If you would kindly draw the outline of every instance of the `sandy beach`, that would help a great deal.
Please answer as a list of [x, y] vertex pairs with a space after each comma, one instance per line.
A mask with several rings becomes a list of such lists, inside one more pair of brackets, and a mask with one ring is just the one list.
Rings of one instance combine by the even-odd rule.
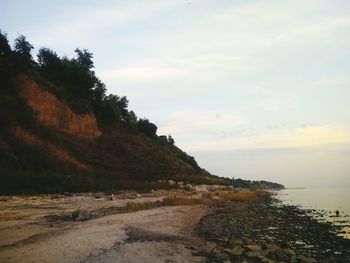
[[[160, 191], [135, 199], [134, 195], [113, 200], [109, 200], [110, 196], [87, 195], [63, 196], [12, 197], [2, 198], [1, 202], [0, 229], [0, 262], [21, 262], [25, 263], [34, 262], [134, 262], [203, 262], [205, 258], [194, 256], [193, 252], [202, 244], [194, 233], [194, 227], [203, 215], [207, 214], [207, 207], [203, 205], [196, 205], [164, 207], [128, 213], [119, 213], [117, 208], [124, 207], [130, 200], [139, 202], [150, 201], [155, 202], [164, 197], [164, 192]], [[74, 221], [54, 220], [54, 215], [71, 215], [77, 208], [95, 218]], [[166, 195], [190, 195], [187, 193], [169, 191]]]

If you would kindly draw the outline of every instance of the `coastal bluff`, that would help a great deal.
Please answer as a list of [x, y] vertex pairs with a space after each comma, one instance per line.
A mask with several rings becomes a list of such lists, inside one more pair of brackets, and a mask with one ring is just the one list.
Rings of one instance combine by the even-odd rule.
[[39, 121], [43, 124], [47, 126], [76, 136], [80, 136], [93, 139], [100, 136], [102, 133], [99, 128], [95, 117], [92, 113], [84, 114], [80, 114], [74, 113], [70, 107], [65, 103], [56, 98], [53, 94], [41, 88], [37, 82], [25, 75], [21, 74], [17, 80], [19, 91], [21, 95], [26, 101], [28, 105], [36, 114]]

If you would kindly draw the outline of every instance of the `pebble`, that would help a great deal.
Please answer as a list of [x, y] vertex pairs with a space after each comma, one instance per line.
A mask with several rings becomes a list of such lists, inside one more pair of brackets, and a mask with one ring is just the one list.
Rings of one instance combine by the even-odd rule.
[[[267, 198], [249, 204], [235, 203], [227, 204], [216, 211], [203, 218], [199, 225], [198, 231], [199, 235], [205, 239], [213, 241], [223, 247], [222, 252], [230, 255], [231, 262], [265, 262], [269, 263], [273, 262], [306, 263], [325, 262], [329, 263], [350, 262], [350, 242], [341, 238], [336, 235], [337, 231], [328, 223], [321, 223], [312, 218], [304, 211], [292, 206], [284, 205], [276, 206], [272, 199]], [[335, 254], [334, 251], [341, 252], [341, 254]], [[220, 262], [214, 260], [209, 262]], [[246, 206], [242, 209], [242, 205]]]
[[230, 255], [235, 256], [241, 256], [243, 254], [244, 250], [242, 247], [238, 246], [235, 247], [230, 249], [226, 249], [225, 251]]
[[302, 256], [298, 256], [298, 259], [299, 263], [317, 263], [317, 260], [313, 258], [309, 257], [308, 257], [301, 255]]
[[248, 251], [257, 252], [262, 250], [260, 246], [256, 245], [247, 245], [245, 246], [244, 246]]

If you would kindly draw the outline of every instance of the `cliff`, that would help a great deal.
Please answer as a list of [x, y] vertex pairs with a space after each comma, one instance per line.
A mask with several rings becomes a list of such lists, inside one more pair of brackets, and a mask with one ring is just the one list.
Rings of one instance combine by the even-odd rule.
[[[199, 168], [187, 160], [188, 156], [175, 146], [169, 146], [166, 142], [160, 143], [158, 139], [149, 138], [135, 128], [121, 126], [110, 132], [103, 132], [98, 125], [97, 119], [93, 113], [79, 114], [73, 111], [67, 102], [59, 99], [44, 85], [47, 81], [38, 81], [28, 75], [20, 73], [13, 81], [15, 94], [10, 96], [18, 111], [8, 109], [10, 122], [0, 129], [0, 179], [2, 183], [0, 187], [0, 194], [53, 192], [74, 191], [111, 191], [132, 188], [142, 190], [165, 186], [159, 180], [179, 180], [194, 183], [227, 183]], [[56, 87], [50, 82], [51, 87]], [[8, 99], [6, 94], [3, 99]]]
[[174, 145], [174, 139], [157, 135], [157, 126], [148, 120], [138, 118], [134, 112], [128, 109], [128, 101], [126, 97], [107, 93], [106, 85], [95, 75], [92, 54], [86, 50], [75, 49], [76, 58], [59, 57], [53, 50], [45, 48], [39, 50], [38, 59], [34, 60], [30, 52], [32, 45], [22, 37], [22, 45], [28, 48], [12, 50], [5, 35], [0, 32], [0, 88], [0, 194], [45, 193], [60, 192], [113, 191], [124, 189], [148, 190], [166, 186], [163, 182], [170, 180], [179, 180], [194, 184], [227, 184], [227, 180], [212, 175], [199, 167], [195, 159]]
[[68, 105], [59, 100], [53, 95], [47, 91], [43, 90], [37, 83], [25, 75], [21, 74], [17, 80], [17, 86], [20, 94], [36, 114], [39, 121], [45, 125], [53, 128], [73, 135], [80, 136], [92, 139], [97, 137], [102, 134], [98, 127], [96, 118], [92, 113], [80, 115], [73, 112]]

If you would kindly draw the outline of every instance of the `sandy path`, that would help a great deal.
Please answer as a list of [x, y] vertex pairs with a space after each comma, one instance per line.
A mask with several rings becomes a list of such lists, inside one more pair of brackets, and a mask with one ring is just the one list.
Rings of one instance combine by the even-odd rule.
[[[0, 262], [20, 262], [24, 263], [35, 262], [48, 262], [52, 263], [59, 262], [121, 262], [125, 263], [132, 262], [154, 263], [159, 262], [203, 262], [204, 259], [193, 255], [201, 243], [195, 236], [193, 232], [194, 227], [199, 220], [206, 212], [207, 208], [201, 205], [188, 206], [164, 207], [132, 213], [117, 214], [105, 216], [95, 219], [79, 222], [64, 222], [52, 224], [38, 220], [46, 213], [39, 209], [40, 215], [33, 213], [26, 217], [22, 215], [16, 218], [18, 211], [5, 221], [0, 221]], [[10, 210], [6, 210], [8, 216]]]

